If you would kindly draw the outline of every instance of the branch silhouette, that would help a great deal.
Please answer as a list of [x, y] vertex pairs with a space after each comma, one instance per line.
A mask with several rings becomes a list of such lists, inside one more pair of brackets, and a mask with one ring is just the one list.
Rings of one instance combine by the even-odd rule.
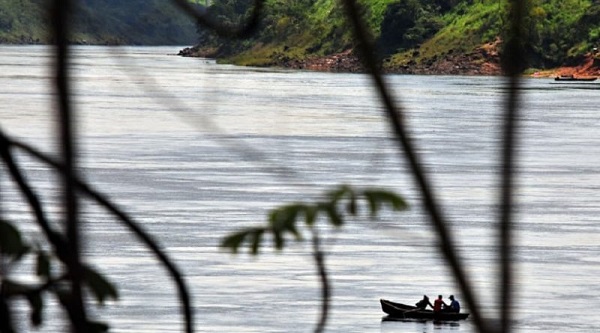
[[466, 272], [463, 263], [456, 252], [453, 237], [447, 226], [447, 222], [440, 209], [434, 191], [423, 169], [420, 159], [404, 125], [402, 108], [396, 104], [379, 68], [375, 53], [375, 47], [368, 29], [360, 15], [357, 3], [353, 0], [342, 0], [347, 16], [351, 23], [361, 58], [365, 67], [371, 76], [385, 110], [385, 115], [393, 130], [402, 151], [409, 164], [412, 175], [423, 198], [423, 205], [430, 218], [439, 240], [439, 248], [457, 281], [466, 301], [470, 306], [472, 316], [476, 326], [482, 333], [488, 331], [481, 315], [479, 303], [476, 298], [473, 290], [471, 281]]
[[87, 308], [84, 302], [82, 293], [83, 267], [81, 262], [80, 237], [78, 218], [78, 202], [75, 193], [73, 180], [76, 176], [76, 136], [74, 132], [73, 116], [71, 108], [68, 71], [69, 49], [68, 43], [69, 25], [72, 6], [71, 0], [54, 0], [51, 5], [50, 17], [56, 46], [55, 81], [57, 96], [57, 113], [58, 135], [61, 147], [61, 154], [64, 161], [64, 167], [61, 175], [63, 183], [67, 247], [68, 245], [68, 255], [65, 262], [71, 277], [70, 281], [72, 295], [63, 301], [76, 332], [86, 332], [88, 328]]
[[501, 274], [500, 310], [501, 328], [502, 333], [511, 333], [513, 286], [514, 273], [513, 256], [513, 207], [516, 149], [518, 142], [517, 131], [519, 115], [519, 108], [521, 91], [520, 86], [520, 76], [526, 65], [526, 56], [524, 49], [526, 34], [522, 33], [527, 1], [510, 0], [511, 8], [508, 30], [508, 37], [501, 60], [504, 72], [508, 79], [508, 93], [506, 99], [503, 132], [503, 145], [501, 155], [502, 166], [501, 173], [501, 185], [499, 237], [499, 263]]
[[1, 130], [0, 133], [0, 155], [7, 167], [9, 172], [28, 202], [28, 204], [32, 209], [37, 223], [61, 260], [66, 261], [68, 254], [68, 248], [66, 242], [59, 233], [52, 229], [38, 196], [24, 178], [21, 170], [10, 152], [11, 143]]
[[[157, 243], [151, 235], [146, 232], [126, 213], [110, 201], [107, 196], [102, 194], [80, 179], [73, 178], [77, 190], [88, 196], [115, 216], [144, 244], [152, 251], [158, 260], [167, 270], [173, 279], [175, 281], [182, 307], [182, 311], [185, 322], [185, 331], [189, 333], [193, 332], [193, 316], [190, 297], [188, 290], [183, 277], [179, 270]], [[3, 134], [0, 136], [6, 144], [2, 146], [18, 148], [55, 169], [60, 173], [63, 169], [63, 164], [53, 159], [27, 144], [9, 138]]]
[[[193, 318], [190, 296], [182, 274], [152, 236], [146, 232], [124, 211], [103, 194], [77, 176], [77, 135], [74, 129], [73, 114], [70, 98], [68, 70], [69, 50], [68, 41], [70, 0], [53, 0], [51, 18], [56, 45], [55, 81], [57, 96], [59, 133], [62, 161], [57, 161], [26, 144], [9, 138], [0, 129], [0, 154], [10, 173], [32, 209], [37, 223], [52, 246], [59, 259], [66, 265], [73, 295], [63, 302], [75, 332], [86, 332], [89, 324], [81, 290], [84, 270], [80, 252], [80, 234], [78, 222], [78, 192], [83, 193], [119, 219], [155, 256], [167, 270], [176, 285], [181, 303], [186, 332], [193, 332]], [[426, 175], [416, 148], [409, 135], [404, 120], [404, 112], [400, 104], [396, 102], [380, 71], [372, 38], [361, 17], [357, 2], [353, 0], [342, 0], [346, 15], [352, 27], [362, 61], [370, 74], [385, 110], [385, 117], [390, 125], [404, 158], [408, 161], [411, 173], [423, 199], [423, 204], [438, 238], [439, 248], [449, 266], [471, 310], [475, 326], [481, 332], [492, 332], [494, 328], [482, 316], [478, 300], [474, 292], [472, 283], [456, 250], [454, 238], [438, 202], [434, 189]], [[508, 78], [508, 92], [505, 108], [501, 157], [501, 184], [499, 230], [498, 237], [501, 297], [499, 302], [501, 322], [499, 332], [509, 333], [511, 329], [514, 270], [512, 248], [514, 182], [520, 88], [519, 76], [525, 63], [521, 30], [525, 13], [525, 1], [511, 0], [512, 5], [508, 30], [509, 35], [503, 55], [503, 67]], [[61, 175], [66, 217], [66, 237], [52, 229], [37, 194], [26, 180], [19, 166], [11, 154], [11, 148], [20, 149], [55, 169]], [[222, 24], [208, 14], [206, 7], [194, 5], [186, 0], [172, 0], [180, 9], [203, 25], [215, 31], [219, 36], [233, 38], [245, 38], [257, 31], [264, 5], [264, 0], [255, 0], [252, 10], [246, 21], [236, 25]], [[329, 312], [330, 290], [318, 233], [313, 227], [312, 232], [313, 253], [321, 281], [322, 297], [321, 315], [315, 332], [324, 331]], [[10, 308], [0, 297], [0, 332], [13, 332], [10, 322]], [[240, 146], [233, 149], [243, 154], [250, 154], [257, 160], [267, 160], [260, 152], [252, 150], [248, 153], [247, 147]], [[272, 170], [277, 174], [285, 174], [286, 166]], [[260, 242], [255, 240], [253, 247], [257, 248]], [[261, 229], [260, 234], [257, 239], [266, 231]]]
[[318, 233], [313, 227], [311, 230], [312, 236], [313, 258], [314, 258], [321, 284], [321, 296], [322, 298], [320, 316], [319, 321], [315, 329], [315, 333], [319, 333], [324, 332], [329, 313], [331, 294], [331, 289], [325, 262], [325, 256], [320, 247], [321, 241]]

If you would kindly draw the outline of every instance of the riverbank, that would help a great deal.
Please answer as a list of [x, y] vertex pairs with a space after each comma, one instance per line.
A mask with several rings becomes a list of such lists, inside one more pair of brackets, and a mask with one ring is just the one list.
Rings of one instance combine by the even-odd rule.
[[580, 77], [600, 77], [600, 54], [597, 53], [593, 54], [590, 53], [580, 58], [571, 60], [571, 61], [563, 66], [554, 69], [538, 71], [533, 73], [532, 76], [537, 77], [571, 76]]
[[[444, 56], [419, 63], [413, 60], [398, 65], [388, 60], [384, 62], [382, 70], [386, 73], [395, 74], [442, 75], [476, 75], [491, 76], [502, 75], [502, 69], [500, 63], [499, 49], [497, 43], [489, 43], [482, 46], [469, 53], [459, 54], [448, 54]], [[261, 65], [267, 67], [276, 67], [317, 71], [356, 73], [366, 72], [354, 50], [349, 49], [342, 52], [325, 56], [310, 56], [303, 59], [291, 58], [284, 53], [274, 53], [271, 57], [269, 62]], [[600, 53], [591, 53], [576, 59], [572, 59], [564, 65], [556, 68], [539, 70], [530, 70], [528, 75], [534, 77], [555, 77], [561, 75], [572, 75], [578, 77], [600, 77]], [[213, 48], [190, 47], [180, 51], [178, 55], [186, 57], [206, 57], [211, 58], [216, 57], [217, 50]]]

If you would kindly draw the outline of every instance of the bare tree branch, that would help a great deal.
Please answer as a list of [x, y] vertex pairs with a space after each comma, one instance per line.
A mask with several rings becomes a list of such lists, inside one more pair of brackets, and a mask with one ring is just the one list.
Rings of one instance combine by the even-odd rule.
[[68, 248], [66, 242], [62, 237], [62, 236], [52, 229], [37, 194], [33, 191], [32, 187], [28, 185], [10, 151], [10, 145], [11, 143], [1, 130], [0, 133], [0, 156], [7, 166], [9, 172], [23, 194], [32, 210], [38, 224], [48, 240], [53, 247], [55, 252], [60, 259], [64, 262], [67, 260], [68, 252]]
[[469, 279], [462, 263], [456, 252], [453, 239], [440, 210], [432, 188], [429, 184], [422, 167], [419, 158], [408, 134], [405, 129], [401, 108], [396, 105], [379, 69], [374, 52], [375, 48], [368, 30], [360, 16], [357, 3], [353, 0], [343, 0], [347, 15], [353, 28], [355, 39], [358, 43], [358, 47], [364, 66], [370, 74], [374, 82], [375, 87], [384, 106], [387, 118], [408, 162], [413, 176], [423, 197], [423, 202], [425, 210], [429, 215], [440, 244], [440, 250], [444, 256], [464, 295], [465, 300], [470, 306], [472, 316], [476, 326], [480, 332], [487, 332], [486, 326], [481, 315], [480, 309]]
[[500, 305], [501, 332], [508, 333], [512, 331], [511, 326], [514, 270], [513, 259], [513, 221], [512, 217], [513, 213], [514, 180], [518, 127], [520, 87], [520, 76], [526, 65], [524, 46], [523, 22], [527, 1], [511, 0], [511, 12], [508, 30], [508, 38], [503, 55], [502, 63], [505, 74], [508, 78], [508, 94], [506, 100], [503, 134], [501, 185], [499, 237], [501, 280]]
[[71, 294], [65, 304], [75, 332], [82, 333], [87, 332], [87, 321], [86, 306], [83, 300], [82, 290], [83, 270], [81, 262], [77, 201], [74, 188], [74, 181], [76, 169], [76, 137], [73, 133], [73, 119], [70, 100], [69, 79], [67, 75], [69, 55], [68, 38], [71, 7], [71, 0], [54, 0], [52, 3], [51, 20], [56, 46], [55, 82], [58, 96], [58, 114], [59, 134], [64, 162], [64, 168], [62, 174], [63, 180], [66, 222], [66, 232], [69, 249], [68, 259], [66, 263], [71, 277]]

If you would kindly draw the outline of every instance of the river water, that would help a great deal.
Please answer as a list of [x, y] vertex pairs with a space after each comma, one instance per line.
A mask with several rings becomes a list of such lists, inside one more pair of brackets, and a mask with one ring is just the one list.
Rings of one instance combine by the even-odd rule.
[[[379, 298], [414, 304], [424, 294], [462, 297], [436, 247], [436, 239], [419, 204], [419, 195], [391, 135], [367, 76], [222, 66], [210, 60], [177, 57], [178, 47], [75, 47], [72, 62], [73, 85], [82, 176], [127, 211], [156, 238], [183, 272], [191, 290], [197, 332], [312, 332], [319, 312], [319, 285], [308, 244], [292, 242], [280, 253], [267, 246], [257, 258], [243, 252], [234, 256], [218, 248], [222, 237], [241, 228], [264, 223], [269, 209], [292, 201], [311, 200], [338, 184], [384, 187], [402, 194], [412, 208], [405, 212], [381, 215], [375, 222], [366, 217], [351, 221], [338, 231], [322, 226], [327, 265], [333, 284], [332, 309], [326, 332], [474, 332], [471, 320], [448, 324], [382, 321]], [[599, 301], [600, 249], [598, 192], [600, 188], [600, 118], [597, 114], [599, 83], [555, 84], [550, 79], [525, 79], [520, 134], [515, 248], [517, 301], [514, 326], [516, 332], [594, 332], [600, 329], [600, 316], [594, 310]], [[488, 318], [496, 315], [498, 297], [495, 237], [498, 203], [498, 162], [502, 105], [506, 92], [501, 77], [391, 76], [386, 77], [406, 112], [406, 120], [456, 238], [458, 249]], [[99, 318], [110, 322], [113, 332], [182, 332], [182, 322], [173, 284], [148, 251], [111, 216], [91, 202], [84, 203], [85, 257], [119, 286], [120, 300], [93, 310]], [[3, 131], [50, 153], [56, 151], [49, 49], [41, 46], [0, 46], [0, 123]], [[40, 239], [26, 207], [3, 171], [0, 181], [2, 217], [16, 222], [32, 241]], [[43, 165], [22, 156], [28, 177], [42, 195], [52, 217], [59, 218], [58, 197], [53, 174]], [[42, 329], [47, 332], [64, 332], [61, 321], [49, 320]], [[49, 307], [45, 318], [53, 318], [58, 310]], [[29, 271], [23, 268], [16, 274], [27, 277]], [[19, 324], [24, 331], [32, 330], [26, 323]]]

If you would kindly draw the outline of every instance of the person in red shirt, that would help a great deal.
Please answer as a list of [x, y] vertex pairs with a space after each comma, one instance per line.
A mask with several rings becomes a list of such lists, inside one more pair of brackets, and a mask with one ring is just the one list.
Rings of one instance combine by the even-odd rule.
[[436, 312], [441, 312], [443, 308], [448, 307], [448, 306], [442, 299], [442, 295], [438, 295], [438, 297], [434, 302], [433, 307], [433, 311]]

